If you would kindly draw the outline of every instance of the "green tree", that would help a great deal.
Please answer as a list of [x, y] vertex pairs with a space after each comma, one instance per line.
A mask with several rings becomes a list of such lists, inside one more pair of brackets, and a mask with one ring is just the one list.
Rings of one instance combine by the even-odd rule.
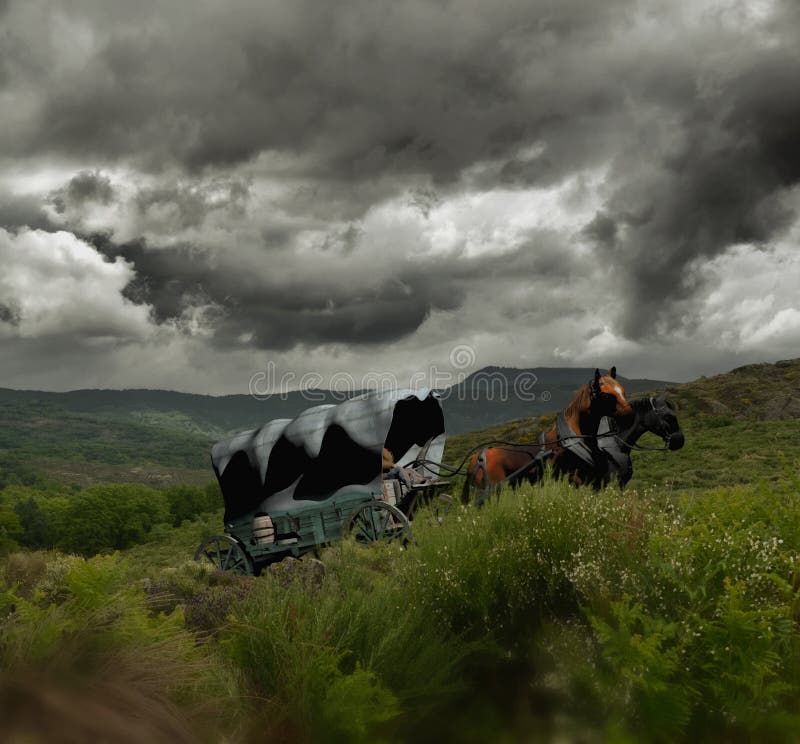
[[0, 554], [6, 553], [18, 547], [18, 540], [22, 535], [23, 531], [17, 514], [13, 511], [7, 508], [0, 508]]
[[109, 484], [90, 487], [71, 498], [69, 503], [61, 518], [62, 524], [57, 545], [64, 550], [90, 555], [106, 549], [123, 549], [144, 541], [150, 531], [156, 524], [169, 523], [171, 519], [168, 501], [162, 492], [136, 484]]
[[52, 543], [50, 527], [45, 512], [37, 501], [31, 495], [27, 499], [19, 501], [15, 504], [14, 510], [18, 516], [22, 531], [22, 535], [19, 540], [21, 544], [31, 548], [43, 548], [50, 547]]
[[222, 504], [222, 500], [218, 485], [211, 482], [207, 487], [203, 488], [195, 486], [175, 486], [164, 489], [163, 493], [168, 500], [174, 526], [178, 526], [185, 520], [191, 520], [202, 514], [216, 511]]

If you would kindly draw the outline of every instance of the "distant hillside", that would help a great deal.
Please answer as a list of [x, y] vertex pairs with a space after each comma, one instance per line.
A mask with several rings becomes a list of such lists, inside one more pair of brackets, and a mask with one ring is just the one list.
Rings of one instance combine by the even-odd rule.
[[26, 482], [36, 473], [56, 481], [86, 485], [101, 481], [132, 481], [156, 484], [164, 484], [176, 482], [202, 484], [214, 478], [209, 466], [210, 438], [191, 430], [173, 430], [68, 410], [54, 402], [22, 396], [0, 396], [0, 489], [7, 483]]
[[[304, 399], [300, 393], [290, 393], [286, 399], [277, 396], [261, 401], [247, 395], [211, 396], [182, 393], [170, 391], [141, 389], [121, 390], [80, 390], [61, 393], [34, 391], [23, 391], [0, 388], [0, 403], [7, 402], [20, 406], [46, 404], [76, 414], [82, 414], [177, 431], [198, 433], [214, 439], [222, 437], [228, 433], [256, 426], [272, 418], [291, 417], [301, 410], [317, 403]], [[332, 396], [325, 392], [319, 402], [332, 402]]]
[[[292, 417], [312, 405], [341, 402], [343, 396], [326, 391], [314, 391], [314, 399], [299, 392], [258, 400], [248, 395], [206, 396], [155, 390], [81, 390], [64, 393], [0, 389], [0, 484], [33, 478], [32, 471], [57, 481], [85, 485], [102, 481], [135, 481], [149, 483], [203, 483], [214, 477], [208, 460], [211, 443], [232, 433], [255, 427], [275, 418]], [[490, 367], [468, 377], [463, 383], [443, 392], [447, 431], [451, 434], [468, 431], [564, 406], [577, 387], [589, 379], [593, 370], [541, 368], [524, 370]], [[651, 389], [668, 383], [620, 378], [629, 390]]]
[[[211, 439], [221, 438], [231, 433], [257, 427], [271, 419], [295, 416], [303, 410], [314, 405], [342, 402], [342, 396], [321, 389], [309, 394], [293, 392], [260, 400], [248, 395], [207, 396], [159, 390], [80, 390], [62, 393], [0, 389], [0, 404], [12, 405], [20, 412], [30, 405], [33, 412], [43, 405], [75, 414], [199, 435]], [[470, 375], [463, 383], [445, 390], [444, 407], [448, 432], [457, 434], [520, 417], [540, 413], [565, 404], [577, 388], [591, 377], [593, 370], [588, 368], [545, 368], [523, 369], [488, 367]], [[620, 377], [626, 389], [632, 392], [663, 387], [670, 383], [650, 380], [630, 380]]]
[[[100, 481], [135, 481], [149, 483], [204, 483], [213, 478], [208, 456], [211, 443], [227, 433], [256, 426], [272, 418], [293, 416], [313, 403], [298, 393], [261, 401], [243, 395], [218, 397], [145, 390], [113, 391], [102, 390], [49, 393], [0, 389], [0, 488], [5, 479], [24, 478], [31, 469], [57, 481], [86, 485]], [[780, 452], [791, 458], [795, 440], [800, 447], [800, 359], [769, 364], [756, 364], [682, 385], [619, 377], [630, 396], [666, 388], [677, 403], [680, 419], [687, 432], [687, 447], [678, 455], [648, 457], [636, 471], [653, 479], [667, 477], [680, 462], [683, 485], [707, 481], [711, 473], [720, 478], [735, 478], [780, 467]], [[444, 405], [449, 436], [446, 460], [453, 463], [474, 444], [491, 439], [522, 441], [532, 439], [570, 399], [578, 387], [590, 378], [593, 370], [540, 368], [525, 370], [491, 367], [474, 374], [445, 393]], [[719, 458], [713, 458], [721, 439], [734, 448], [723, 457], [732, 464], [724, 474], [719, 469]], [[521, 380], [529, 401], [514, 395], [514, 383]], [[765, 440], [771, 443], [766, 454], [755, 452]], [[336, 402], [329, 393], [325, 400]]]
[[670, 386], [667, 390], [676, 397], [682, 410], [688, 413], [731, 418], [738, 421], [758, 421], [800, 418], [800, 359], [779, 361], [771, 365], [766, 363], [743, 366], [726, 373], [707, 378], [703, 377], [680, 386]]

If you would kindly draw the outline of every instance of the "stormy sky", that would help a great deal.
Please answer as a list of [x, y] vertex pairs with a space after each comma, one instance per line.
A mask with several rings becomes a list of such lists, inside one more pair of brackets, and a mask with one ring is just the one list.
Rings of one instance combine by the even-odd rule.
[[252, 374], [269, 369], [282, 376], [393, 373], [403, 385], [416, 373], [468, 371], [493, 363], [514, 366], [611, 366], [625, 375], [683, 380], [748, 363], [800, 356], [800, 46], [800, 5], [794, 0], [604, 0], [406, 0], [158, 0], [0, 0], [0, 386], [60, 390], [84, 387], [157, 387], [204, 393], [246, 392]]

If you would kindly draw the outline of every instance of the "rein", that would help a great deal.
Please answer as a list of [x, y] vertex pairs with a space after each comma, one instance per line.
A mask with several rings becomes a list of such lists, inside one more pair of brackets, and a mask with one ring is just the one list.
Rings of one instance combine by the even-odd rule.
[[[496, 446], [505, 447], [515, 450], [523, 447], [534, 446], [542, 446], [538, 439], [525, 442], [512, 442], [501, 440], [489, 440], [475, 446], [468, 451], [458, 466], [453, 466], [426, 459], [416, 459], [410, 463], [409, 467], [421, 466], [433, 473], [439, 473], [428, 466], [432, 465], [445, 470], [449, 476], [461, 474], [464, 467], [472, 455], [483, 449]], [[595, 434], [573, 435], [556, 439], [549, 445], [558, 444], [575, 439], [601, 439], [618, 436], [615, 431], [599, 435]], [[527, 452], [533, 462], [537, 456]], [[526, 469], [531, 465], [525, 464]]]
[[616, 434], [613, 434], [617, 442], [632, 450], [646, 452], [656, 452], [669, 451], [669, 440], [671, 439], [671, 435], [666, 435], [664, 447], [646, 447], [636, 444], [628, 444]]
[[[662, 447], [646, 447], [633, 443], [628, 443], [617, 434], [615, 432], [613, 435], [618, 443], [632, 450], [646, 452], [656, 452], [669, 451], [669, 444], [672, 437], [672, 433], [667, 433], [667, 435], [662, 437], [664, 444]], [[654, 396], [648, 398], [652, 411], [660, 415], [669, 406], [663, 405], [656, 407]], [[631, 426], [630, 432], [633, 428]]]

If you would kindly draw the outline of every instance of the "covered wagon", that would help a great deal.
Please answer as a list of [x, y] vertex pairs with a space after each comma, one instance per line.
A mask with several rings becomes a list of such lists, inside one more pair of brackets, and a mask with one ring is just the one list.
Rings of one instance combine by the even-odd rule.
[[[264, 565], [287, 556], [296, 557], [352, 532], [359, 541], [409, 538], [409, 519], [420, 500], [430, 498], [448, 484], [440, 481], [436, 463], [441, 461], [446, 435], [440, 397], [433, 391], [398, 390], [365, 393], [336, 405], [328, 404], [309, 408], [293, 419], [279, 419], [214, 444], [210, 457], [224, 499], [224, 534], [211, 537], [197, 548], [195, 559], [211, 561], [217, 568], [250, 574], [258, 573]], [[384, 449], [390, 451], [398, 468], [386, 479], [382, 466]]]

